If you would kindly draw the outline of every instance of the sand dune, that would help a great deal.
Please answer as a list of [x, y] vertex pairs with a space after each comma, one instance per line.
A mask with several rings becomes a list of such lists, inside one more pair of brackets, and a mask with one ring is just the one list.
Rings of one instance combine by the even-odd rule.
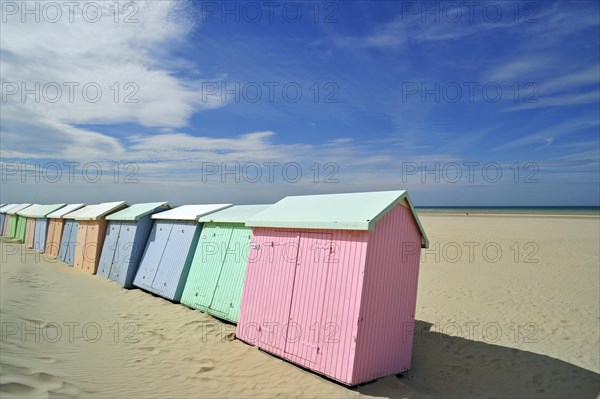
[[422, 220], [433, 246], [423, 254], [417, 309], [412, 369], [400, 378], [393, 375], [352, 390], [269, 355], [234, 339], [234, 326], [138, 290], [128, 291], [100, 276], [88, 276], [3, 239], [0, 272], [0, 311], [2, 326], [0, 384], [1, 397], [313, 397], [355, 397], [365, 395], [380, 397], [596, 397], [600, 391], [600, 293], [600, 220], [596, 217], [516, 217], [423, 215]]

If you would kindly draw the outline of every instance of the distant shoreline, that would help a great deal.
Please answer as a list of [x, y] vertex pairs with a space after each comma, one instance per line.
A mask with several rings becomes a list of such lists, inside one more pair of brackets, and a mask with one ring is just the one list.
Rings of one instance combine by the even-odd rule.
[[596, 207], [420, 207], [415, 207], [417, 214], [451, 215], [458, 216], [462, 215], [485, 216], [551, 216], [564, 217], [568, 216], [595, 217], [600, 217], [600, 208]]

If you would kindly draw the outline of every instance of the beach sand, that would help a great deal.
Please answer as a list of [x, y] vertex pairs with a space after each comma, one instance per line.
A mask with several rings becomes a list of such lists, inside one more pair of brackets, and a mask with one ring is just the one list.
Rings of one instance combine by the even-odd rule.
[[422, 214], [421, 219], [431, 241], [431, 248], [423, 251], [418, 294], [412, 368], [400, 378], [392, 376], [350, 389], [269, 355], [234, 339], [235, 326], [138, 290], [126, 290], [102, 277], [87, 275], [3, 239], [1, 244], [0, 287], [0, 316], [3, 330], [0, 345], [0, 397], [115, 397], [152, 398], [309, 397], [348, 398], [366, 395], [378, 397], [597, 397], [600, 391], [600, 220], [597, 216], [583, 217], [464, 215]]

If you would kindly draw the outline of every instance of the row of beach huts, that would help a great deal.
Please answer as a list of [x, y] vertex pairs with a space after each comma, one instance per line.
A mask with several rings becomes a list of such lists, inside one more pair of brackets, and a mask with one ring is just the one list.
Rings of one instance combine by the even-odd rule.
[[167, 202], [145, 203], [129, 205], [124, 201], [94, 204], [7, 204], [0, 207], [0, 232], [4, 236], [86, 273], [101, 275], [129, 289], [138, 288], [236, 324], [236, 338], [347, 385], [355, 385], [408, 370], [410, 366], [419, 266], [420, 250], [428, 246], [427, 238], [405, 190], [340, 194], [289, 196], [272, 205], [200, 204], [171, 208]]

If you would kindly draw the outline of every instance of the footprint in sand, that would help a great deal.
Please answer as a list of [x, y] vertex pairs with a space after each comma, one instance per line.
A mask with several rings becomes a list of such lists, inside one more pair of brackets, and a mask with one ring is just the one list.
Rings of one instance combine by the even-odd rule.
[[197, 374], [204, 373], [210, 371], [214, 369], [214, 363], [210, 360], [207, 359], [202, 361], [198, 364], [198, 367], [196, 371]]
[[60, 379], [53, 375], [42, 372], [34, 372], [29, 368], [12, 366], [4, 364], [2, 366], [2, 378], [0, 381], [0, 397], [76, 397], [81, 394], [81, 390], [76, 386]]
[[159, 349], [155, 347], [140, 347], [139, 349], [143, 351], [147, 352], [151, 355], [157, 355], [161, 353], [160, 349]]
[[236, 337], [236, 336], [235, 332], [231, 332], [223, 335], [223, 340], [230, 341], [234, 341]]
[[182, 325], [183, 327], [194, 326], [202, 326], [204, 325], [203, 321], [197, 320], [192, 320], [187, 322]]
[[48, 396], [48, 392], [42, 391], [21, 383], [12, 382], [8, 383], [4, 383], [0, 384], [0, 397], [41, 397]]
[[41, 356], [43, 357], [37, 357], [36, 359], [44, 363], [49, 364], [53, 364], [57, 363], [57, 359], [52, 357], [47, 357]]
[[196, 372], [197, 374], [204, 373], [210, 371], [214, 369], [214, 363], [212, 359], [208, 359], [202, 358], [203, 359], [198, 359], [191, 357], [186, 357], [182, 360], [190, 364], [190, 366], [196, 367]]

